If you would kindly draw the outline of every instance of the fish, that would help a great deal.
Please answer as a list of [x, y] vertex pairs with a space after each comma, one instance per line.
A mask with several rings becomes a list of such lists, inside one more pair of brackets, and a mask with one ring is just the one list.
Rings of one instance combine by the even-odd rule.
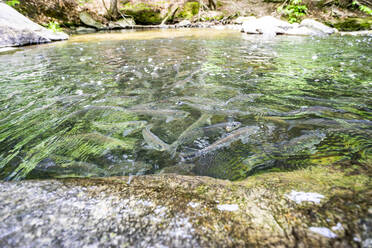
[[312, 154], [316, 153], [316, 146], [322, 142], [326, 138], [326, 134], [322, 132], [310, 132], [297, 137], [296, 137], [288, 141], [278, 143], [269, 145], [267, 144], [261, 148], [262, 151], [253, 155], [249, 157], [243, 161], [247, 169], [247, 177], [253, 174], [257, 171], [271, 168], [275, 166], [275, 161], [289, 158], [293, 156], [299, 156], [308, 154]]
[[105, 176], [105, 171], [97, 165], [95, 164], [82, 161], [76, 161], [72, 159], [60, 157], [55, 159], [47, 158], [38, 163], [30, 175], [31, 177], [40, 173], [42, 173], [44, 177], [62, 178], [73, 177], [82, 177], [101, 176]]
[[173, 121], [173, 120], [186, 118], [189, 114], [188, 112], [180, 110], [166, 109], [149, 109], [143, 108], [139, 109], [135, 108], [131, 108], [133, 109], [128, 109], [128, 111], [135, 114], [146, 115], [154, 116], [164, 118], [166, 118], [166, 123]]
[[143, 129], [147, 123], [147, 121], [128, 121], [124, 122], [113, 123], [97, 122], [93, 122], [93, 126], [96, 128], [109, 132], [122, 132], [122, 136], [124, 137], [129, 135], [135, 132], [135, 131]]
[[117, 148], [121, 148], [125, 150], [133, 148], [131, 146], [131, 145], [119, 139], [104, 135], [100, 133], [96, 132], [91, 132], [93, 133], [85, 133], [77, 135], [71, 136], [73, 138], [85, 140], [101, 144], [105, 144], [108, 148], [112, 149]]
[[322, 142], [326, 137], [327, 137], [325, 133], [312, 131], [306, 134], [304, 134], [298, 137], [294, 138], [288, 142], [287, 142], [283, 145], [283, 149], [282, 153], [287, 153], [294, 154], [303, 151], [311, 152], [309, 153], [315, 152], [315, 146]]
[[212, 116], [213, 115], [207, 114], [202, 114], [196, 122], [195, 122], [191, 125], [180, 135], [176, 141], [171, 144], [169, 152], [173, 157], [179, 145], [192, 141], [199, 137], [203, 136], [204, 132], [200, 127], [204, 125], [205, 124], [210, 124], [210, 120]]
[[241, 126], [241, 123], [236, 121], [231, 121], [233, 122], [228, 122], [218, 123], [210, 126], [204, 127], [202, 128], [205, 130], [209, 130], [218, 128], [222, 128], [226, 130], [228, 132], [230, 132], [237, 129]]
[[170, 146], [163, 141], [158, 137], [150, 131], [153, 126], [152, 125], [148, 125], [142, 130], [142, 134], [144, 139], [148, 145], [154, 149], [160, 151], [166, 151], [170, 149]]
[[309, 119], [301, 120], [302, 119], [296, 120], [292, 120], [288, 121], [291, 125], [289, 129], [293, 128], [295, 126], [310, 125], [314, 126], [329, 127], [335, 127], [344, 126], [351, 127], [355, 126], [358, 128], [361, 126], [372, 126], [372, 121], [366, 120], [355, 120], [335, 119], [315, 118], [311, 119]]
[[179, 99], [182, 101], [187, 102], [195, 104], [213, 105], [213, 106], [217, 105], [218, 106], [224, 106], [225, 104], [224, 102], [218, 99], [214, 99], [198, 96], [185, 96]]
[[274, 116], [278, 114], [267, 109], [253, 106], [244, 106], [244, 110], [232, 109], [225, 104], [227, 103], [217, 99], [212, 99], [200, 97], [181, 97], [179, 105], [187, 105], [202, 112], [224, 115], [238, 116], [257, 115], [261, 116], [268, 115], [272, 115]]
[[260, 93], [253, 93], [251, 94], [241, 94], [231, 98], [225, 102], [225, 105], [227, 105], [231, 103], [232, 102], [240, 101], [247, 102], [254, 102], [255, 99], [260, 97], [264, 95]]
[[247, 111], [243, 111], [231, 109], [227, 109], [217, 105], [218, 104], [211, 104], [201, 103], [199, 104], [197, 103], [183, 102], [183, 104], [190, 106], [190, 107], [199, 111], [202, 112], [214, 114], [227, 115], [235, 116], [239, 115], [244, 116], [254, 114], [251, 112]]
[[126, 112], [126, 109], [122, 108], [123, 107], [111, 106], [100, 106], [88, 105], [79, 110], [78, 110], [67, 115], [66, 115], [64, 119], [68, 120], [69, 119], [83, 115], [84, 115], [90, 111], [117, 111]]
[[[192, 81], [192, 80], [194, 76], [195, 75], [201, 72], [201, 68], [200, 68], [192, 72], [190, 72], [190, 73], [186, 78], [177, 82], [170, 86], [173, 88], [183, 88], [185, 84], [191, 81]], [[178, 76], [178, 73], [177, 74]]]
[[136, 175], [143, 175], [147, 173], [153, 168], [151, 164], [148, 164], [142, 161], [126, 160], [122, 161], [119, 161], [105, 167], [105, 176], [115, 176]]
[[257, 134], [260, 130], [260, 128], [256, 126], [246, 126], [248, 127], [243, 127], [236, 130], [232, 132], [227, 136], [218, 140], [209, 146], [196, 152], [192, 154], [181, 154], [181, 157], [186, 160], [189, 160], [214, 151], [228, 146], [232, 143], [240, 139], [244, 145], [245, 144], [246, 144], [251, 136]]
[[312, 114], [316, 115], [326, 113], [324, 112], [341, 113], [346, 113], [346, 111], [345, 110], [335, 109], [330, 107], [320, 106], [313, 106], [309, 107], [302, 107], [299, 109], [292, 111], [284, 113], [280, 113], [279, 116], [286, 117], [291, 117], [295, 115], [305, 115]]

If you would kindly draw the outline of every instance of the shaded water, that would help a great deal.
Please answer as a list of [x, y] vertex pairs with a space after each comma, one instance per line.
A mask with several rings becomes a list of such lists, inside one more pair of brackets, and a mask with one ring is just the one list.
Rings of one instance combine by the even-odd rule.
[[325, 166], [338, 161], [371, 163], [372, 106], [371, 102], [372, 84], [372, 37], [336, 37], [320, 38], [280, 36], [267, 41], [260, 36], [246, 36], [235, 31], [199, 30], [131, 32], [77, 36], [66, 42], [28, 48], [15, 52], [0, 55], [0, 178], [10, 180], [28, 178], [108, 176], [158, 173], [162, 170], [188, 172], [233, 180], [240, 179], [261, 171], [294, 169], [305, 166]]

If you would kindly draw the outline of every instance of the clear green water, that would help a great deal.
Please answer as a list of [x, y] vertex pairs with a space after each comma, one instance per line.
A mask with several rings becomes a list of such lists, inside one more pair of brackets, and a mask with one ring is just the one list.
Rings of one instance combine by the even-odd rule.
[[[372, 37], [335, 37], [321, 38], [280, 36], [270, 40], [264, 40], [259, 36], [247, 36], [233, 31], [201, 30], [107, 34], [74, 37], [68, 42], [28, 48], [15, 52], [0, 55], [0, 179], [12, 180], [31, 178], [117, 176], [157, 173], [163, 169], [188, 172], [233, 180], [244, 178], [255, 173], [271, 170], [291, 170], [306, 166], [328, 166], [333, 162], [371, 163], [372, 127]], [[240, 122], [240, 128], [232, 130], [224, 128], [225, 124], [233, 121]], [[172, 151], [167, 149], [166, 144], [175, 144]], [[227, 142], [213, 144], [222, 139]], [[151, 132], [145, 139], [147, 129]]]

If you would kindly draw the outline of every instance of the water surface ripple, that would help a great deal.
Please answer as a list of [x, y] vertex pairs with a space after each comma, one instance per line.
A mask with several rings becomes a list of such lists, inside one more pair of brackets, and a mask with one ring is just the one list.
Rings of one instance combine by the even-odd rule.
[[246, 36], [235, 31], [200, 30], [173, 31], [130, 32], [73, 37], [70, 41], [50, 45], [33, 47], [0, 55], [0, 179], [12, 180], [31, 178], [119, 176], [157, 173], [161, 171], [205, 175], [233, 180], [270, 170], [291, 170], [306, 166], [326, 166], [333, 163], [371, 163], [372, 102], [372, 54], [371, 37], [333, 37], [321, 38], [281, 36], [268, 40], [258, 36]]

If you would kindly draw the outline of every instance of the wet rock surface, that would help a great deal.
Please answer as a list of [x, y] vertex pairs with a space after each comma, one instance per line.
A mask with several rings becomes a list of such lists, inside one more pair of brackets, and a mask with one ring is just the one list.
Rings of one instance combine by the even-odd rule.
[[[358, 193], [349, 190], [335, 189], [331, 192], [326, 182], [322, 185], [314, 186], [318, 178], [305, 171], [300, 172], [269, 174], [258, 176], [236, 183], [203, 177], [177, 176], [173, 174], [163, 175], [98, 179], [78, 179], [6, 182], [0, 183], [0, 247], [109, 247], [113, 246], [148, 247], [275, 247], [368, 247], [370, 220], [368, 216], [368, 205]], [[293, 199], [293, 190], [299, 187], [306, 191], [316, 190], [321, 193], [316, 193], [296, 191]], [[364, 193], [367, 200], [369, 195]]]
[[19, 46], [34, 44], [47, 43], [53, 41], [63, 40], [68, 39], [68, 35], [64, 33], [60, 32], [54, 32], [47, 29], [33, 22], [6, 4], [1, 2], [0, 3], [0, 47]]

